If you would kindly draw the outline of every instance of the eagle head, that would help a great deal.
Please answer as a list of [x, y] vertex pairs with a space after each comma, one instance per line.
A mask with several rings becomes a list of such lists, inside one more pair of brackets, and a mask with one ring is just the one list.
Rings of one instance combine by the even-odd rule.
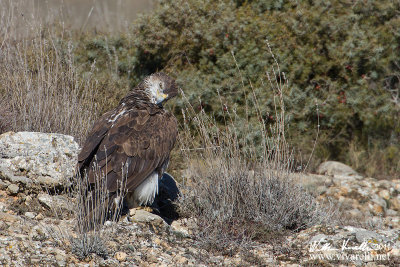
[[158, 72], [146, 77], [143, 82], [143, 88], [150, 99], [152, 103], [159, 105], [171, 98], [177, 95], [177, 87], [175, 83], [175, 80], [164, 73]]

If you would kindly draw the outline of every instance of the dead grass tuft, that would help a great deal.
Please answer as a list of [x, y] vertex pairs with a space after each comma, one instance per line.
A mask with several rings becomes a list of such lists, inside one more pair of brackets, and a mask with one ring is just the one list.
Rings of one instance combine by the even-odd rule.
[[86, 174], [82, 178], [79, 174], [71, 179], [63, 192], [58, 192], [54, 189], [47, 189], [48, 193], [55, 192], [57, 198], [62, 195], [66, 201], [67, 209], [62, 209], [61, 205], [52, 205], [51, 210], [56, 219], [62, 221], [67, 221], [73, 218], [72, 229], [64, 229], [59, 227], [50, 231], [53, 239], [66, 249], [71, 250], [78, 258], [83, 259], [91, 256], [91, 254], [96, 254], [104, 258], [108, 256], [107, 242], [115, 233], [114, 227], [120, 216], [123, 208], [123, 199], [126, 193], [124, 180], [119, 185], [119, 189], [117, 194], [113, 200], [114, 205], [109, 205], [109, 198], [110, 194], [107, 189], [107, 176], [102, 173], [95, 164], [94, 169], [95, 179], [95, 183], [91, 185]]

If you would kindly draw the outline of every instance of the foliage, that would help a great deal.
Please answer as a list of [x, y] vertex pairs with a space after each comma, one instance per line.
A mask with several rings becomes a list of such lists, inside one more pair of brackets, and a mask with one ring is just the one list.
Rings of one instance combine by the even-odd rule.
[[[224, 111], [220, 109], [219, 98], [228, 107], [248, 116], [250, 122], [256, 123], [257, 111], [249, 103], [250, 110], [244, 109], [252, 94], [251, 85], [260, 97], [261, 113], [267, 124], [271, 124], [275, 119], [273, 112], [274, 106], [272, 99], [274, 92], [263, 87], [266, 80], [263, 75], [272, 61], [265, 40], [269, 40], [283, 72], [287, 74], [291, 89], [285, 96], [290, 138], [305, 156], [310, 153], [318, 124], [320, 127], [320, 141], [316, 151], [318, 160], [335, 159], [348, 163], [352, 162], [348, 149], [350, 144], [357, 143], [359, 150], [366, 151], [365, 164], [374, 157], [367, 156], [377, 147], [384, 149], [391, 146], [398, 147], [400, 137], [399, 106], [394, 104], [390, 90], [399, 91], [399, 64], [398, 59], [400, 35], [396, 29], [400, 27], [399, 3], [391, 1], [363, 1], [353, 2], [333, 0], [297, 1], [273, 1], [269, 0], [249, 1], [220, 1], [200, 0], [178, 1], [162, 0], [152, 13], [142, 16], [134, 25], [131, 34], [108, 41], [95, 39], [87, 45], [87, 55], [95, 55], [92, 60], [101, 59], [100, 51], [106, 51], [110, 45], [119, 57], [118, 75], [129, 78], [134, 85], [144, 76], [157, 70], [163, 69], [175, 75], [192, 104], [200, 98], [202, 103], [197, 105], [198, 110], [204, 109], [222, 122]], [[395, 164], [367, 173], [372, 176], [382, 172], [392, 176], [399, 171], [400, 162]], [[176, 114], [180, 115], [183, 103], [178, 100], [175, 107]], [[244, 87], [235, 82], [243, 78]], [[108, 45], [99, 45], [102, 41]]]
[[[278, 104], [274, 111], [277, 116], [276, 121], [267, 130], [262, 119], [250, 127], [242, 127], [250, 123], [245, 119], [240, 119], [238, 114], [226, 112], [224, 120], [224, 126], [217, 126], [217, 122], [203, 110], [197, 113], [184, 95], [182, 96], [185, 106], [183, 110], [184, 122], [184, 129], [179, 136], [179, 143], [187, 168], [185, 172], [183, 183], [184, 194], [177, 202], [181, 215], [196, 219], [198, 227], [197, 234], [202, 245], [220, 250], [228, 248], [246, 247], [250, 240], [266, 241], [290, 231], [298, 231], [318, 224], [332, 222], [331, 210], [318, 203], [314, 197], [301, 186], [291, 173], [293, 165], [293, 156], [292, 151], [285, 139], [285, 112], [283, 100], [283, 92], [288, 89], [287, 84], [276, 84], [272, 82], [264, 87], [272, 86], [277, 95], [273, 100]], [[259, 102], [255, 93], [254, 98], [250, 103], [259, 110]], [[261, 142], [255, 139], [247, 139], [255, 133], [263, 137]], [[268, 76], [269, 81], [275, 76]], [[279, 71], [273, 74], [279, 76]], [[275, 62], [276, 68], [280, 66]], [[222, 104], [221, 109], [225, 108]]]

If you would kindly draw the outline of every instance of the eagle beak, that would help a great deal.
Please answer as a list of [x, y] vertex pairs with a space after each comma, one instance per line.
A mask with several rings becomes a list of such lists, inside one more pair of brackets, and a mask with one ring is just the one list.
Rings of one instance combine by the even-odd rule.
[[162, 92], [157, 92], [157, 99], [158, 97], [157, 102], [157, 104], [160, 105], [163, 101], [167, 99], [168, 95], [169, 94], [160, 93]]

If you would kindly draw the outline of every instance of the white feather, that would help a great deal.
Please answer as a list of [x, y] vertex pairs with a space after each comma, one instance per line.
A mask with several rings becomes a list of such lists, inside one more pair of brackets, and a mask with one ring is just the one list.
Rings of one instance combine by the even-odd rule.
[[127, 197], [128, 206], [135, 207], [142, 205], [151, 204], [153, 203], [155, 197], [158, 192], [158, 183], [159, 179], [158, 174], [157, 172], [154, 172], [148, 176], [145, 181], [142, 182], [129, 197], [129, 194]]
[[[115, 122], [118, 118], [122, 116], [127, 112], [126, 108], [123, 108], [118, 114], [114, 115], [115, 116], [107, 121], [112, 123], [111, 128], [114, 126]], [[124, 103], [123, 106], [125, 105]]]

